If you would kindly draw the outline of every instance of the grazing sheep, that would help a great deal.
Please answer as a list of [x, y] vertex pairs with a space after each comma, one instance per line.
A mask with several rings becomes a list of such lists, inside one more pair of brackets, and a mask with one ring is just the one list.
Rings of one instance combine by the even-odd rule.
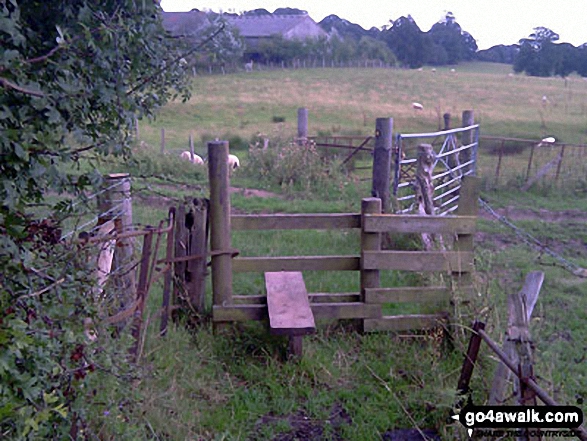
[[420, 111], [423, 110], [423, 105], [417, 102], [413, 102], [412, 105], [413, 109]]
[[455, 73], [457, 71], [453, 68], [451, 68], [450, 71], [451, 73]]
[[542, 98], [542, 102], [543, 104], [547, 104], [549, 101], [547, 96], [545, 95], [543, 95]]
[[537, 146], [539, 147], [544, 145], [547, 144], [552, 144], [556, 142], [556, 139], [553, 137], [546, 137], [539, 142]]
[[204, 165], [204, 161], [199, 155], [195, 154], [193, 155], [193, 159], [190, 151], [184, 151], [180, 154], [181, 159], [188, 160], [194, 164], [199, 165]]
[[253, 60], [251, 60], [251, 61], [245, 64], [245, 71], [248, 72], [252, 72], [253, 70]]
[[240, 167], [240, 162], [237, 156], [233, 155], [234, 154], [229, 154], [228, 156], [228, 160], [229, 170], [233, 171]]
[[432, 68], [431, 71], [432, 72], [436, 72], [436, 68]]

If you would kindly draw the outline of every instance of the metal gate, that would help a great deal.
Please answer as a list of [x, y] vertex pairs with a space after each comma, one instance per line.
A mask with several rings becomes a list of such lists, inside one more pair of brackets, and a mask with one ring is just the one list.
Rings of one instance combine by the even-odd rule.
[[398, 205], [396, 213], [407, 213], [415, 211], [416, 197], [413, 186], [417, 165], [417, 146], [424, 143], [433, 145], [434, 155], [432, 183], [434, 187], [434, 214], [443, 216], [454, 211], [458, 208], [459, 191], [461, 187], [461, 180], [463, 176], [476, 174], [476, 166], [479, 141], [479, 125], [475, 124], [467, 127], [452, 129], [431, 133], [409, 134], [397, 134], [394, 150], [394, 160], [395, 164], [393, 188], [393, 193]]

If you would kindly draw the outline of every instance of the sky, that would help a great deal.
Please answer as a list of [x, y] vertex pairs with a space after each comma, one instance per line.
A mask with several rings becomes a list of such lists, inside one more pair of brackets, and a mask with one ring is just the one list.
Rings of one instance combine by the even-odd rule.
[[161, 5], [164, 11], [169, 12], [196, 9], [239, 13], [254, 9], [262, 8], [272, 12], [279, 7], [288, 7], [306, 10], [313, 20], [318, 22], [328, 15], [333, 14], [368, 29], [375, 27], [379, 28], [402, 16], [411, 15], [422, 31], [428, 31], [433, 24], [441, 20], [450, 11], [463, 30], [469, 32], [477, 42], [479, 49], [485, 49], [500, 44], [514, 44], [531, 34], [536, 27], [546, 27], [557, 33], [560, 37], [559, 42], [567, 42], [577, 46], [587, 43], [587, 0], [365, 0], [365, 2], [353, 0], [161, 0]]

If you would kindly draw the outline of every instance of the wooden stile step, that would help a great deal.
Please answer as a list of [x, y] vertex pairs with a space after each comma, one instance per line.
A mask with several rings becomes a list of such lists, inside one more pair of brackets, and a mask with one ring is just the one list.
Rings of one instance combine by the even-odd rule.
[[290, 353], [299, 358], [302, 353], [302, 336], [315, 332], [315, 320], [310, 305], [307, 291], [302, 273], [282, 271], [283, 272], [265, 272], [265, 281], [267, 293], [267, 301], [270, 329], [271, 334], [289, 336], [290, 342]]

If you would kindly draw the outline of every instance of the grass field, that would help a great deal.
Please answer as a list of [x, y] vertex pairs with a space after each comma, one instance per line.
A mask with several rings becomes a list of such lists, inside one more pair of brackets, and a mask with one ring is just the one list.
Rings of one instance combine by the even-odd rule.
[[[189, 331], [180, 326], [172, 328], [165, 339], [158, 337], [152, 324], [142, 360], [144, 377], [137, 389], [143, 400], [130, 418], [146, 438], [171, 440], [310, 439], [356, 440], [389, 439], [394, 429], [431, 429], [443, 439], [468, 439], [465, 432], [447, 419], [456, 401], [455, 389], [468, 340], [456, 337], [452, 350], [440, 344], [434, 335], [358, 334], [346, 323], [324, 323], [315, 336], [305, 337], [305, 354], [300, 363], [283, 363], [284, 340], [270, 337], [264, 327], [256, 323], [236, 326], [215, 334], [205, 317], [200, 328]], [[438, 115], [448, 111], [458, 118], [463, 110], [473, 109], [484, 134], [536, 139], [549, 134], [564, 142], [584, 143], [587, 124], [587, 82], [580, 79], [540, 79], [509, 75], [509, 66], [475, 63], [458, 66], [455, 73], [440, 68], [436, 71], [328, 69], [267, 72], [195, 78], [192, 99], [187, 103], [173, 103], [164, 108], [155, 122], [141, 122], [142, 157], [152, 158], [151, 172], [202, 187], [201, 191], [159, 180], [135, 180], [135, 187], [149, 197], [135, 197], [134, 221], [153, 225], [166, 216], [165, 206], [186, 195], [206, 195], [206, 175], [177, 167], [175, 161], [159, 154], [159, 129], [166, 128], [169, 155], [186, 148], [190, 131], [196, 136], [196, 152], [205, 153], [203, 139], [232, 138], [246, 170], [248, 141], [259, 132], [281, 140], [295, 136], [297, 107], [310, 109], [310, 133], [372, 134], [375, 117], [393, 117], [395, 129], [407, 132], [438, 130]], [[536, 372], [539, 384], [562, 403], [576, 405], [587, 395], [587, 282], [566, 272], [553, 258], [524, 244], [519, 235], [486, 215], [480, 219], [476, 245], [476, 300], [468, 313], [486, 321], [489, 332], [501, 342], [505, 324], [505, 298], [520, 288], [527, 271], [542, 270], [547, 275], [530, 328], [536, 345]], [[517, 214], [517, 224], [563, 257], [583, 267], [587, 266], [587, 198], [582, 193], [531, 190], [527, 194], [503, 189], [482, 194], [501, 213]], [[234, 175], [233, 186], [269, 190], [262, 197], [233, 193], [232, 205], [239, 212], [358, 212], [361, 198], [370, 195], [369, 183], [348, 177], [350, 184], [332, 192], [287, 191], [276, 185], [257, 183], [255, 177], [240, 170]], [[233, 245], [247, 255], [346, 254], [357, 250], [358, 234], [341, 232], [284, 232], [234, 235]], [[304, 274], [310, 291], [352, 292], [358, 288], [358, 275]], [[473, 377], [473, 398], [476, 405], [485, 403], [496, 363], [485, 346]], [[234, 291], [253, 295], [264, 291], [261, 276], [237, 276]], [[420, 275], [386, 274], [390, 286], [421, 280]], [[160, 303], [158, 288], [152, 292], [152, 312]], [[417, 113], [410, 107], [413, 100], [423, 103], [425, 111]], [[504, 162], [504, 167], [519, 167], [514, 160]], [[108, 171], [120, 171], [124, 166], [110, 165]], [[284, 123], [272, 123], [275, 117], [285, 117]], [[544, 94], [550, 99], [548, 107], [541, 102]], [[463, 315], [462, 328], [471, 325]]]

